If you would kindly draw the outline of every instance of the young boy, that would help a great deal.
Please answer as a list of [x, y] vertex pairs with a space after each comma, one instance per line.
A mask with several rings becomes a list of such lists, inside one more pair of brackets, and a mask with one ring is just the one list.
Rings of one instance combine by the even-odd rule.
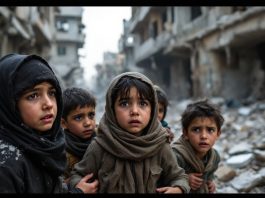
[[205, 100], [201, 100], [188, 105], [185, 111], [183, 112], [181, 120], [183, 130], [183, 134], [177, 141], [173, 143], [172, 147], [177, 157], [177, 160], [180, 166], [185, 169], [186, 172], [189, 176], [189, 182], [191, 189], [191, 193], [214, 193], [216, 188], [213, 180], [214, 176], [214, 172], [217, 170], [220, 159], [219, 155], [216, 150], [212, 148], [215, 142], [219, 137], [221, 133], [221, 127], [224, 121], [224, 119], [221, 114], [219, 110], [215, 105], [210, 103], [206, 98]]
[[96, 99], [91, 93], [84, 89], [75, 87], [67, 88], [63, 93], [63, 113], [61, 121], [61, 124], [64, 129], [66, 141], [66, 147], [67, 167], [64, 175], [67, 182], [74, 165], [81, 160], [87, 148], [91, 141], [95, 136], [95, 132], [96, 124], [95, 115]]
[[51, 68], [45, 60], [36, 55], [30, 55], [10, 54], [0, 58], [0, 84], [1, 88], [0, 95], [0, 172], [0, 193], [51, 193], [74, 192], [92, 192], [96, 191], [96, 187], [92, 184], [86, 183], [93, 175], [88, 175], [81, 179], [76, 188], [71, 190], [65, 189], [62, 180], [62, 175], [66, 166], [65, 145], [63, 131], [61, 130], [60, 123], [62, 112], [62, 97], [61, 88], [57, 79]]
[[174, 138], [174, 134], [171, 130], [171, 129], [168, 124], [165, 120], [166, 115], [167, 111], [168, 103], [169, 105], [168, 100], [166, 94], [158, 85], [154, 85], [154, 89], [156, 90], [157, 97], [158, 99], [158, 120], [161, 122], [162, 126], [166, 128], [169, 135], [169, 141], [172, 142]]
[[151, 81], [145, 75], [135, 72], [128, 72], [119, 75], [113, 79], [107, 91], [106, 100], [105, 112], [99, 123], [97, 136], [90, 144], [82, 160], [74, 166], [74, 170], [71, 173], [70, 184], [73, 188], [86, 173], [93, 173], [99, 181], [99, 193], [188, 193], [190, 189], [188, 182], [188, 178], [183, 169], [178, 166], [176, 159], [172, 150], [167, 142], [167, 135], [164, 128], [162, 127], [157, 118], [157, 97]]

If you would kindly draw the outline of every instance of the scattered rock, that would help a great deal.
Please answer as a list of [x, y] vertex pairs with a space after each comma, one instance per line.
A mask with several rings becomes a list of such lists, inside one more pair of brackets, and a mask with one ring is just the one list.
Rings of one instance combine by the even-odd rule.
[[220, 166], [215, 173], [215, 175], [220, 181], [225, 182], [226, 182], [232, 179], [236, 176], [236, 171], [232, 168], [226, 165], [222, 166]]

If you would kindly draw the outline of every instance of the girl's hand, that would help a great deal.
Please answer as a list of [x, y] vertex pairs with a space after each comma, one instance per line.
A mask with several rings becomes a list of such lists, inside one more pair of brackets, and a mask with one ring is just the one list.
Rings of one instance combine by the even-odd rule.
[[177, 194], [183, 193], [182, 189], [178, 187], [161, 187], [163, 188], [158, 188], [155, 190], [159, 193], [163, 193], [167, 194], [172, 193], [179, 193]]
[[89, 174], [82, 178], [80, 181], [75, 187], [80, 189], [85, 193], [96, 193], [98, 189], [98, 185], [99, 183], [97, 179], [96, 179], [93, 181], [88, 183], [88, 180], [93, 178], [93, 173], [92, 173], [90, 174]]

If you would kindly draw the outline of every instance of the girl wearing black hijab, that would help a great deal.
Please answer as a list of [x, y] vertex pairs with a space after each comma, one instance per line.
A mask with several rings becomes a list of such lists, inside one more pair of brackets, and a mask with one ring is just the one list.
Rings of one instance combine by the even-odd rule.
[[62, 181], [62, 175], [66, 167], [65, 143], [63, 133], [60, 125], [60, 121], [62, 113], [62, 94], [60, 85], [54, 73], [48, 63], [42, 58], [36, 55], [30, 55], [10, 54], [0, 58], [0, 179], [0, 193], [52, 193], [75, 192], [88, 192], [90, 188], [86, 182], [91, 176], [87, 175], [76, 189], [68, 190]]

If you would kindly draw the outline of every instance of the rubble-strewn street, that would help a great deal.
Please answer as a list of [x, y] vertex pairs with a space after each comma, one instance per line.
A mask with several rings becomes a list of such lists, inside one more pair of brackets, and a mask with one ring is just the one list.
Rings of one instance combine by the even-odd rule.
[[[221, 157], [221, 161], [219, 168], [216, 172], [217, 193], [265, 193], [265, 114], [265, 101], [259, 101], [246, 106], [234, 103], [234, 105], [229, 104], [221, 98], [213, 98], [212, 101], [221, 106], [222, 113], [225, 119], [224, 126], [223, 124], [221, 137], [217, 141], [215, 147], [219, 152]], [[180, 116], [183, 111], [190, 100], [186, 100], [181, 102], [175, 102], [171, 101], [171, 104], [168, 109], [168, 113], [166, 118], [175, 133], [175, 139], [181, 134], [181, 129]]]

